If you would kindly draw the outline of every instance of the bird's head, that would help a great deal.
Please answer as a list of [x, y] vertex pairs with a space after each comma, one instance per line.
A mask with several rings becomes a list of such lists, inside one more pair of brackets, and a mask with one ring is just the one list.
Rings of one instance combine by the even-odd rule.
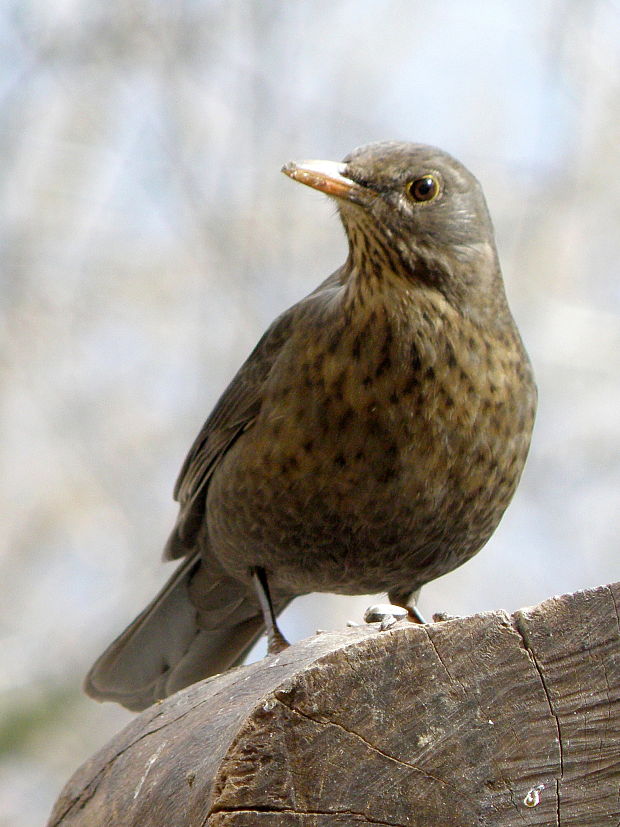
[[475, 177], [459, 162], [444, 151], [426, 145], [391, 141], [374, 143], [356, 149], [341, 162], [313, 161], [286, 164], [283, 170], [291, 178], [326, 193], [336, 200], [350, 245], [349, 265], [354, 269], [394, 274], [438, 290], [462, 309], [475, 298], [481, 300], [480, 289], [500, 279], [492, 225], [481, 188]]

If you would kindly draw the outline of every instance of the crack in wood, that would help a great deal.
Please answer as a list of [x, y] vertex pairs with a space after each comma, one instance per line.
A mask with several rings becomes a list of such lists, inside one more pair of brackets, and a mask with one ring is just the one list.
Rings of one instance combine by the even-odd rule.
[[422, 625], [422, 628], [430, 645], [434, 652], [437, 659], [443, 668], [451, 685], [458, 686], [462, 693], [466, 694], [465, 686], [459, 680], [454, 678], [445, 663], [432, 637], [430, 630], [427, 625]]
[[348, 728], [341, 723], [331, 719], [321, 720], [313, 717], [307, 713], [292, 705], [285, 702], [280, 696], [277, 689], [275, 695], [279, 703], [291, 711], [303, 717], [319, 726], [332, 726], [339, 729], [362, 742], [367, 748], [386, 759], [410, 770], [412, 770], [420, 774], [424, 777], [437, 783], [445, 787], [462, 798], [468, 798], [473, 811], [477, 812], [476, 802], [462, 790], [443, 779], [430, 773], [417, 765], [402, 760], [383, 751], [375, 745], [370, 742], [357, 732]]
[[504, 782], [509, 793], [510, 800], [522, 823], [527, 824], [528, 822], [524, 815], [522, 811], [522, 798], [520, 799], [513, 788], [505, 781]]
[[514, 612], [513, 619], [513, 627], [520, 637], [524, 648], [530, 657], [531, 661], [539, 676], [541, 685], [549, 707], [550, 712], [555, 722], [556, 727], [560, 769], [560, 777], [555, 777], [556, 805], [556, 815], [557, 827], [561, 827], [561, 807], [560, 784], [564, 776], [564, 761], [562, 735], [560, 720], [554, 708], [549, 690], [542, 666], [539, 664], [534, 651], [529, 642], [529, 630], [525, 616], [522, 611]]

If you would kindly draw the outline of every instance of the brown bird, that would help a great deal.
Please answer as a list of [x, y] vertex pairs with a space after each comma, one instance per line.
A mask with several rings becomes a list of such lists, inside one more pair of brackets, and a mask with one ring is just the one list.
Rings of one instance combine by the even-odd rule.
[[435, 147], [386, 141], [356, 149], [340, 163], [316, 161], [284, 166], [285, 174], [335, 198], [349, 243], [348, 260], [316, 289], [274, 321], [224, 393], [192, 446], [175, 487], [181, 513], [166, 549], [167, 558], [186, 558], [163, 590], [96, 662], [86, 680], [86, 692], [98, 699], [114, 700], [138, 710], [189, 684], [239, 663], [266, 625], [271, 652], [286, 645], [277, 628], [276, 616], [294, 596], [316, 591], [349, 594], [388, 592], [391, 602], [406, 607], [422, 585], [462, 564], [488, 541], [515, 491], [528, 451], [537, 399], [530, 364], [507, 304], [489, 215], [478, 180], [460, 163]]

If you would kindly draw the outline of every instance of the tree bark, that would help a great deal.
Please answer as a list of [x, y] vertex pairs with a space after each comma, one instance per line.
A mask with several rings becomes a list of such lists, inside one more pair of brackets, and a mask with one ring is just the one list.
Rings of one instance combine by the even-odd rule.
[[618, 825], [620, 821], [620, 584], [615, 584], [552, 599], [511, 615], [493, 612], [420, 626], [404, 621], [383, 632], [377, 624], [317, 635], [250, 666], [241, 667], [199, 683], [146, 710], [76, 772], [59, 797], [48, 825], [152, 827], [339, 827], [359, 825], [438, 827], [481, 825]]

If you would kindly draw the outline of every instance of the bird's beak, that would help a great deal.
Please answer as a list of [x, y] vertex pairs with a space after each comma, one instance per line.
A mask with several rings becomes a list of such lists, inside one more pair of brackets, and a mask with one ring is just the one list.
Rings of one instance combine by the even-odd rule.
[[298, 163], [294, 162], [289, 162], [282, 167], [282, 171], [292, 179], [321, 191], [332, 197], [354, 201], [358, 201], [361, 194], [368, 189], [356, 183], [345, 175], [346, 165], [337, 162], [318, 160], [311, 160]]

